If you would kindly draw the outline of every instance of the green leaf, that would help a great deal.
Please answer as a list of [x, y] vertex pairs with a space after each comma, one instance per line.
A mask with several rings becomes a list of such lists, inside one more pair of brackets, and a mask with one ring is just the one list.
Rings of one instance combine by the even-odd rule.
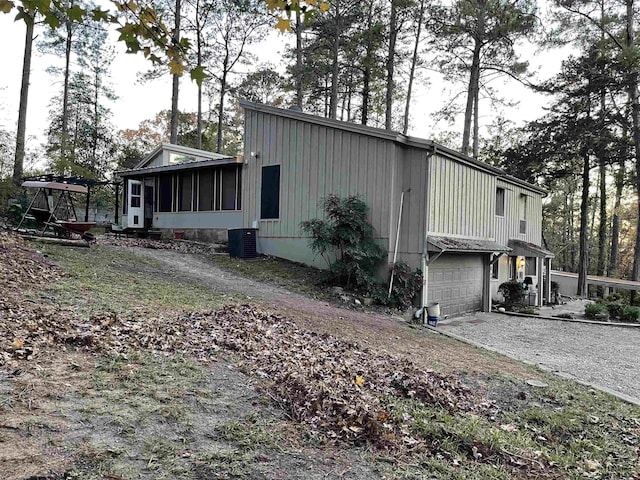
[[13, 1], [4, 0], [0, 0], [0, 12], [4, 13], [8, 13], [13, 9], [14, 5], [15, 5]]
[[210, 77], [205, 71], [205, 67], [203, 66], [197, 66], [190, 71], [190, 76], [192, 80], [196, 81], [198, 87], [201, 87], [204, 79]]
[[92, 12], [92, 16], [93, 20], [98, 21], [103, 21], [107, 22], [109, 18], [109, 12], [105, 10], [101, 10], [98, 6], [98, 8], [95, 8]]
[[53, 30], [57, 29], [60, 25], [60, 20], [54, 13], [48, 12], [46, 13], [45, 14], [44, 23], [47, 25]]
[[69, 19], [73, 22], [81, 22], [83, 17], [86, 13], [86, 10], [82, 9], [81, 7], [77, 5], [73, 5], [71, 8], [67, 9], [67, 14]]

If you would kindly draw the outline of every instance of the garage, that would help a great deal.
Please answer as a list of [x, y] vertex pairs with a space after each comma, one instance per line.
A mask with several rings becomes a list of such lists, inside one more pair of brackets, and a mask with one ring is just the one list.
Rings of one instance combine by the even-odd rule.
[[439, 303], [441, 308], [441, 316], [450, 316], [479, 311], [483, 309], [483, 274], [484, 268], [483, 263], [484, 255], [476, 254], [443, 254], [434, 261], [429, 267], [428, 283], [429, 287], [428, 298], [429, 303]]

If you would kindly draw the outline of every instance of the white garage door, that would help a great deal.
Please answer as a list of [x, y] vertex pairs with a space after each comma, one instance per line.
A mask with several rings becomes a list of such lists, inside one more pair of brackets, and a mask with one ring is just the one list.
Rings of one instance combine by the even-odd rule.
[[441, 307], [441, 316], [450, 316], [482, 310], [483, 288], [483, 256], [468, 254], [445, 255], [443, 254], [430, 265], [428, 278], [429, 302], [438, 302]]

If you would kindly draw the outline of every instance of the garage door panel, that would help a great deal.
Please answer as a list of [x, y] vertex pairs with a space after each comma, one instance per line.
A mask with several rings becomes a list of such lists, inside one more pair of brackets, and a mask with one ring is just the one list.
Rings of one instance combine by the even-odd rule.
[[441, 315], [459, 315], [464, 313], [482, 310], [483, 284], [483, 257], [479, 255], [460, 255], [441, 255], [429, 268], [429, 302], [436, 302], [441, 304]]

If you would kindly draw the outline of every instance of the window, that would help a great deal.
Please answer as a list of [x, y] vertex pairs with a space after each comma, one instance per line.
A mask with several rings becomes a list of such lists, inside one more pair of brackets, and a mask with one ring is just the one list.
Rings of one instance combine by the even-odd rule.
[[261, 200], [261, 219], [275, 219], [279, 218], [280, 176], [280, 165], [262, 166]]
[[189, 173], [180, 173], [178, 180], [179, 184], [178, 211], [191, 211], [193, 190], [192, 173], [188, 172]]
[[184, 155], [175, 153], [170, 153], [169, 158], [169, 165], [173, 165], [187, 163], [196, 161], [196, 158], [192, 156], [188, 155]]
[[498, 279], [499, 277], [499, 260], [497, 260], [492, 264], [491, 277], [494, 279]]
[[158, 186], [157, 190], [158, 200], [158, 212], [172, 212], [172, 175], [168, 174], [169, 175], [160, 175], [158, 178]]
[[505, 212], [505, 189], [503, 188], [498, 187], [496, 190], [496, 209], [495, 214], [498, 216], [504, 216]]
[[135, 208], [136, 207], [140, 207], [141, 205], [141, 184], [139, 183], [131, 183], [131, 207]]
[[520, 193], [519, 200], [519, 216], [520, 220], [519, 225], [519, 234], [526, 234], [526, 223], [527, 199], [526, 195]]
[[233, 166], [231, 167], [222, 168], [222, 210], [236, 210], [236, 193], [237, 189], [236, 180], [237, 167]]
[[210, 211], [214, 210], [213, 200], [214, 198], [214, 171], [210, 168], [205, 170], [201, 170], [198, 175], [198, 211]]
[[125, 179], [123, 182], [123, 195], [122, 200], [123, 198], [122, 205], [122, 211], [123, 215], [127, 215], [128, 209], [128, 200], [127, 202], [128, 196], [128, 181]]
[[532, 275], [536, 275], [537, 269], [537, 258], [535, 257], [526, 257], [525, 262], [525, 275], [529, 276]]

